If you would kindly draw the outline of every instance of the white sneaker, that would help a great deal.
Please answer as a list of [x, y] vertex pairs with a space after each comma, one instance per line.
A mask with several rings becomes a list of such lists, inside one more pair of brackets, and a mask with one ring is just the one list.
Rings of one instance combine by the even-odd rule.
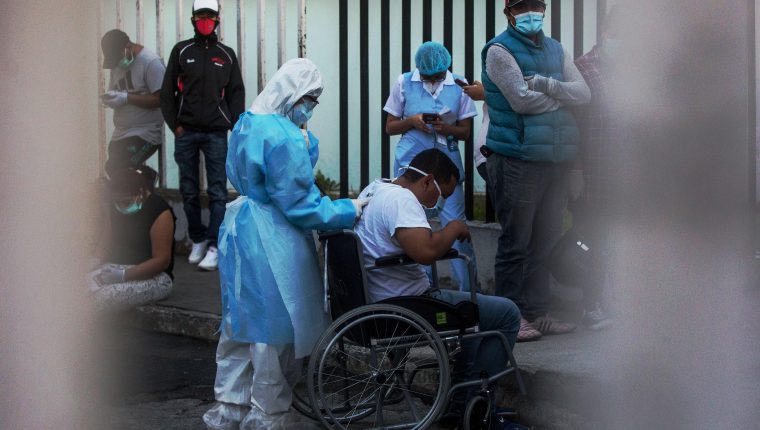
[[191, 264], [198, 264], [202, 260], [206, 253], [208, 246], [208, 240], [197, 243], [193, 243], [191, 252], [188, 258], [188, 262]]
[[218, 264], [218, 249], [214, 246], [210, 246], [203, 259], [198, 265], [200, 269], [208, 271], [212, 271], [217, 270]]

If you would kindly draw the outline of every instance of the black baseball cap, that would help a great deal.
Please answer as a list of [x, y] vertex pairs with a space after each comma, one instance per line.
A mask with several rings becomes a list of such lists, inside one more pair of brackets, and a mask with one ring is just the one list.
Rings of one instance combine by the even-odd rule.
[[104, 34], [101, 40], [101, 47], [104, 55], [103, 66], [104, 69], [112, 69], [116, 67], [124, 55], [124, 49], [130, 40], [128, 35], [122, 31], [117, 29], [113, 29]]
[[505, 7], [510, 8], [515, 6], [526, 1], [532, 2], [539, 3], [546, 7], [546, 2], [542, 0], [505, 0], [506, 4], [505, 3]]

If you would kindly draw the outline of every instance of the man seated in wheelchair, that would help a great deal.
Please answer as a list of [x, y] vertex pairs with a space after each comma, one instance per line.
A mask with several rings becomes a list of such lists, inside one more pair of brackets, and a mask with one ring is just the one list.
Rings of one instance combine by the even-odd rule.
[[[440, 230], [433, 232], [424, 210], [442, 206], [444, 200], [453, 193], [459, 180], [459, 172], [454, 163], [439, 149], [429, 149], [419, 153], [408, 166], [402, 168], [399, 177], [393, 180], [377, 179], [361, 192], [359, 198], [372, 198], [354, 230], [362, 241], [365, 264], [372, 265], [377, 258], [397, 254], [405, 254], [419, 264], [397, 265], [367, 272], [367, 290], [370, 300], [374, 302], [398, 296], [428, 296], [453, 304], [471, 300], [471, 293], [445, 289], [432, 289], [427, 275], [422, 265], [429, 265], [445, 255], [457, 240], [471, 240], [467, 224], [456, 219]], [[494, 337], [463, 341], [462, 352], [455, 356], [452, 383], [476, 379], [485, 371], [493, 375], [505, 368], [507, 354], [501, 341]], [[507, 298], [477, 294], [480, 331], [496, 330], [506, 335], [510, 348], [514, 346], [520, 322], [520, 313], [516, 305]], [[461, 416], [467, 398], [473, 394], [473, 389], [455, 395], [449, 406], [448, 416]]]

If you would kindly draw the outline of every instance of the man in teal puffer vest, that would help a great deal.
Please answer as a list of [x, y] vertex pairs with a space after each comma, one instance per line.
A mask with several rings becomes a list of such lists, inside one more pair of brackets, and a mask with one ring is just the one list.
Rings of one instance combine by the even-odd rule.
[[496, 294], [510, 298], [519, 306], [523, 317], [518, 341], [538, 340], [542, 334], [558, 334], [572, 331], [576, 326], [548, 318], [549, 294], [549, 273], [543, 262], [562, 233], [562, 221], [567, 195], [567, 177], [570, 165], [576, 156], [579, 132], [572, 114], [566, 107], [589, 103], [590, 91], [570, 56], [557, 41], [545, 36], [542, 30], [546, 4], [540, 0], [506, 0], [504, 12], [509, 22], [508, 29], [487, 43], [482, 52], [482, 77], [490, 118], [486, 145], [492, 152], [487, 161], [488, 175], [493, 187], [495, 205], [502, 229], [497, 252], [495, 268]]

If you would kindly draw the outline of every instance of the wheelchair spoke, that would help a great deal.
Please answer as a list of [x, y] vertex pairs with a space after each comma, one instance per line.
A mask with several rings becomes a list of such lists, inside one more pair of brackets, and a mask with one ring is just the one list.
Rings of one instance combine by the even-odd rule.
[[[395, 306], [369, 305], [350, 312], [334, 322], [316, 345], [309, 369], [314, 374], [309, 377], [312, 407], [317, 409], [317, 415], [324, 425], [335, 430], [365, 430], [369, 428], [397, 429], [427, 426], [438, 416], [448, 391], [448, 360], [444, 346], [437, 334], [428, 323], [409, 311]], [[420, 370], [420, 363], [425, 363], [426, 370]]]

